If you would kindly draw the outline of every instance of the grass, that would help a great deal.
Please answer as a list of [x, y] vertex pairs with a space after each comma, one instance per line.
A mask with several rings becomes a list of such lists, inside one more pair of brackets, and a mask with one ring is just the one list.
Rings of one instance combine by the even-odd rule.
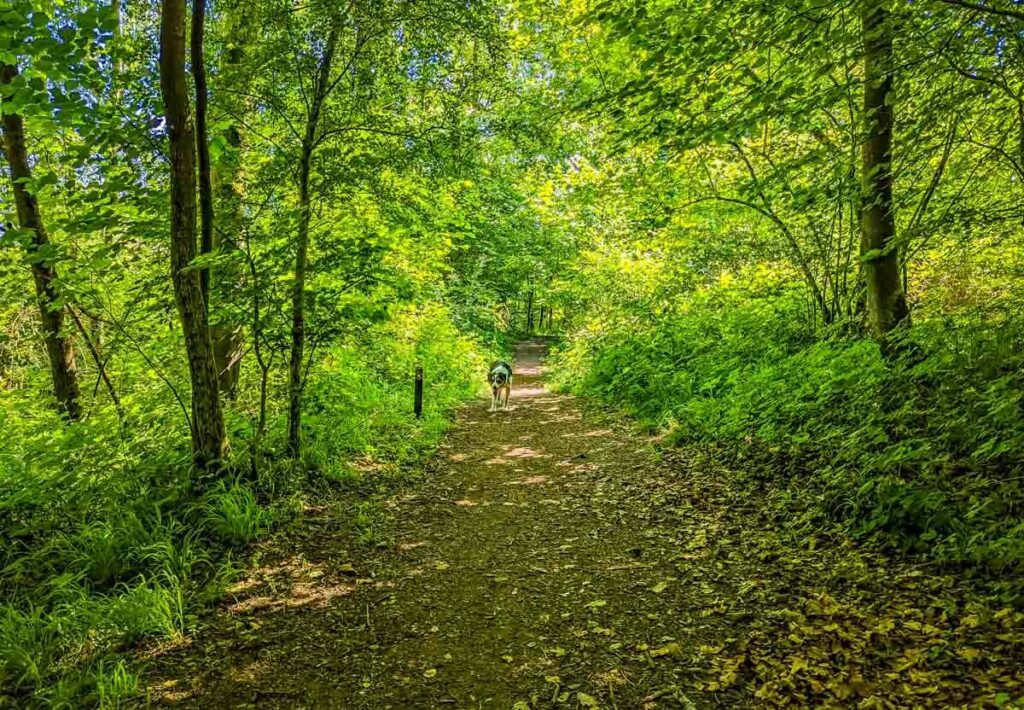
[[199, 505], [204, 527], [217, 537], [229, 544], [242, 544], [250, 542], [258, 538], [272, 526], [273, 517], [269, 510], [259, 504], [253, 491], [236, 480], [229, 485], [222, 482], [218, 483], [216, 488], [208, 493]]
[[[283, 398], [272, 397], [267, 435], [257, 451], [252, 445], [252, 402], [242, 397], [228, 414], [235, 453], [224, 476], [212, 483], [192, 479], [179, 412], [161, 389], [136, 391], [123, 399], [127, 410], [138, 413], [137, 425], [126, 427], [123, 438], [102, 408], [81, 424], [63, 426], [32, 396], [0, 391], [0, 423], [8, 446], [0, 459], [0, 686], [0, 707], [116, 707], [141, 691], [128, 654], [138, 642], [180, 639], [191, 631], [204, 606], [217, 598], [238, 574], [234, 554], [289, 521], [305, 499], [341, 488], [371, 495], [382, 486], [397, 486], [433, 449], [447, 427], [452, 408], [476, 393], [477, 374], [484, 360], [473, 341], [457, 334], [445, 310], [408, 308], [361, 335], [359, 341], [339, 342], [325, 351], [307, 386], [304, 437], [307, 453], [300, 467], [283, 458]], [[379, 543], [379, 510], [369, 499], [353, 507], [353, 526], [360, 543]], [[429, 374], [424, 418], [417, 420], [411, 414], [411, 373], [418, 363]]]

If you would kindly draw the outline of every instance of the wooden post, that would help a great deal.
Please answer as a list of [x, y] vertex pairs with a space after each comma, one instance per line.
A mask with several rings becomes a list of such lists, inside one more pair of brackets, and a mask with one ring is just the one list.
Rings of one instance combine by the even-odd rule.
[[414, 413], [417, 418], [421, 418], [422, 414], [423, 400], [423, 369], [421, 366], [416, 368], [415, 375]]

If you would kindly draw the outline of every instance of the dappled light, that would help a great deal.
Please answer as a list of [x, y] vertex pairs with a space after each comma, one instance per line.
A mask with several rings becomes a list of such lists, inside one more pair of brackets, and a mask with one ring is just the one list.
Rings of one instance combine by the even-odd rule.
[[572, 433], [563, 434], [563, 437], [568, 438], [597, 438], [606, 437], [615, 433], [609, 429], [600, 429], [579, 433], [572, 432]]
[[521, 479], [508, 481], [505, 485], [538, 485], [548, 483], [548, 477], [543, 475], [536, 475]]
[[592, 710], [730, 708], [1024, 708], [1024, 0], [731, 0], [2, 0], [0, 37], [0, 708], [259, 708]]
[[[515, 387], [515, 399], [535, 399], [540, 397], [546, 393], [544, 389], [537, 387]], [[531, 405], [543, 404], [546, 400], [539, 400], [535, 402], [531, 402]]]
[[325, 579], [325, 573], [329, 571], [321, 565], [315, 565], [294, 557], [272, 567], [260, 567], [251, 571], [247, 577], [229, 586], [226, 591], [229, 598], [234, 600], [226, 607], [229, 612], [239, 614], [250, 614], [284, 608], [295, 608], [309, 606], [319, 607], [327, 605], [337, 598], [350, 594], [355, 591], [355, 584], [330, 584]]
[[193, 694], [190, 690], [180, 688], [181, 683], [177, 680], [173, 679], [153, 684], [150, 689], [154, 696], [163, 702], [171, 704], [178, 704], [183, 703], [191, 698]]
[[516, 448], [506, 449], [502, 455], [506, 458], [533, 458], [545, 455], [535, 450], [524, 447], [514, 447]]

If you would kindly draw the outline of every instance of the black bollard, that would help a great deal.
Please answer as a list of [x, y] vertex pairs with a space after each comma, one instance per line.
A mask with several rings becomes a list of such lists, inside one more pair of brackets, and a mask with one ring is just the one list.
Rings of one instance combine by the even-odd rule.
[[415, 374], [414, 412], [416, 417], [420, 418], [422, 414], [423, 402], [423, 367], [417, 367]]

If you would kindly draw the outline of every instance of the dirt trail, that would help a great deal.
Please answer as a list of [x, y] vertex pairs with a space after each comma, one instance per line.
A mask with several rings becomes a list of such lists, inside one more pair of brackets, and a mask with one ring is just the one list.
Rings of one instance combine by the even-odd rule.
[[766, 704], [883, 707], [982, 697], [999, 666], [974, 667], [974, 681], [960, 665], [900, 664], [909, 652], [929, 653], [928, 628], [962, 644], [973, 640], [935, 610], [937, 597], [957, 594], [956, 582], [910, 569], [882, 569], [883, 562], [833, 541], [827, 550], [787, 550], [753, 500], [735, 499], [712, 474], [687, 471], [685, 461], [662, 461], [649, 441], [567, 395], [549, 393], [540, 380], [544, 341], [531, 340], [519, 346], [511, 409], [491, 414], [482, 399], [465, 408], [427, 478], [388, 501], [372, 535], [385, 545], [357, 544], [348, 512], [329, 508], [311, 513], [297, 533], [271, 544], [250, 574], [187, 647], [160, 651], [151, 658], [150, 701], [182, 707], [294, 707], [361, 708], [733, 707]]

